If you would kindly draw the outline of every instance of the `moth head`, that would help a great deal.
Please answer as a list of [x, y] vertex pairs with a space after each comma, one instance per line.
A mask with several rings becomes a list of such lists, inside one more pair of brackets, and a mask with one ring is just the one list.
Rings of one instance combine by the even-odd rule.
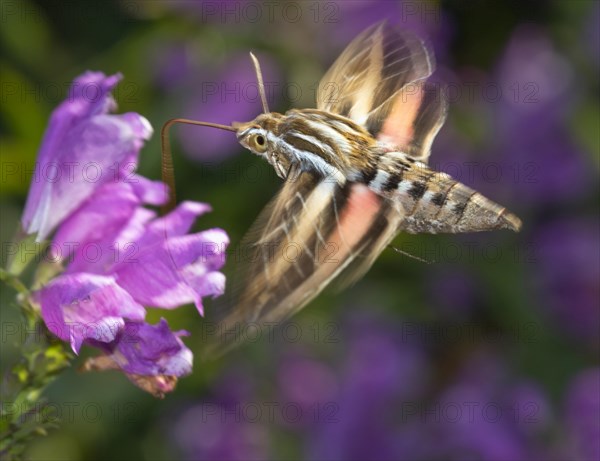
[[245, 123], [235, 122], [231, 124], [236, 130], [236, 136], [241, 145], [257, 155], [263, 156], [268, 152], [274, 150], [273, 139], [277, 135], [279, 122], [283, 116], [274, 112], [266, 114], [261, 114], [253, 120]]
[[162, 178], [170, 190], [168, 203], [162, 207], [165, 213], [173, 209], [176, 203], [175, 196], [175, 183], [171, 150], [169, 138], [169, 130], [171, 126], [177, 123], [209, 127], [227, 131], [235, 132], [238, 140], [241, 144], [255, 154], [263, 156], [274, 166], [277, 174], [284, 178], [290, 163], [284, 159], [280, 159], [278, 154], [270, 145], [268, 133], [275, 131], [282, 115], [270, 112], [268, 106], [261, 70], [257, 59], [254, 54], [250, 53], [256, 73], [258, 86], [262, 107], [264, 112], [251, 122], [243, 123], [234, 123], [230, 126], [215, 123], [178, 118], [168, 120], [163, 126], [161, 132], [162, 154]]
[[277, 113], [260, 114], [255, 120], [247, 123], [238, 123], [234, 122], [232, 126], [237, 129], [236, 135], [238, 140], [242, 146], [248, 149], [253, 153], [262, 157], [270, 163], [281, 178], [285, 178], [290, 165], [288, 158], [280, 153], [276, 146], [279, 122], [282, 115]]
[[234, 127], [239, 128], [236, 134], [238, 141], [242, 146], [248, 149], [255, 154], [262, 156], [269, 150], [269, 143], [267, 130], [259, 125], [252, 122], [248, 124], [233, 124]]

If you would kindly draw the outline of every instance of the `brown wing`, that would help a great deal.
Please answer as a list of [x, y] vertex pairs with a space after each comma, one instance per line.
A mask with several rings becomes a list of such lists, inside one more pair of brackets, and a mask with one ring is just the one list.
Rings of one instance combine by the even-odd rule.
[[208, 355], [219, 355], [244, 340], [240, 334], [250, 324], [264, 325], [283, 321], [302, 308], [316, 296], [352, 262], [358, 262], [365, 271], [392, 238], [402, 217], [396, 205], [374, 193], [364, 185], [348, 182], [343, 185], [303, 172], [296, 181], [285, 181], [281, 191], [263, 211], [244, 239], [235, 262], [239, 270], [228, 299], [211, 310], [220, 314], [212, 343], [208, 349]]
[[317, 105], [319, 109], [346, 116], [365, 127], [373, 136], [390, 145], [390, 149], [398, 148], [421, 161], [427, 161], [433, 139], [444, 122], [446, 114], [446, 103], [441, 86], [424, 82], [434, 70], [434, 56], [424, 42], [411, 33], [400, 31], [386, 23], [380, 23], [369, 28], [352, 41], [321, 80], [317, 94]]

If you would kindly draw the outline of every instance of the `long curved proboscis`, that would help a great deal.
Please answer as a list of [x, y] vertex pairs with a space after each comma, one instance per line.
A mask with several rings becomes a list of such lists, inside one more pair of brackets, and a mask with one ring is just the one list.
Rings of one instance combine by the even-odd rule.
[[[181, 118], [174, 118], [166, 122], [161, 129], [161, 161], [162, 165], [161, 172], [162, 181], [165, 183], [169, 190], [169, 199], [166, 204], [162, 207], [162, 213], [165, 214], [173, 209], [176, 205], [175, 176], [174, 172], [173, 159], [170, 145], [169, 130], [171, 126], [178, 123], [185, 124], [202, 126], [220, 129], [228, 131], [237, 132], [237, 129], [231, 126], [208, 122], [198, 121]], [[261, 69], [258, 60], [254, 54], [250, 54], [255, 70], [262, 106], [264, 113], [270, 113], [268, 106]]]
[[220, 129], [228, 131], [237, 132], [237, 129], [231, 126], [208, 122], [204, 122], [181, 118], [174, 118], [166, 122], [161, 129], [161, 161], [162, 165], [161, 172], [162, 181], [166, 184], [169, 190], [169, 199], [166, 204], [162, 206], [162, 213], [165, 214], [175, 208], [176, 204], [175, 176], [174, 171], [172, 154], [170, 145], [169, 130], [171, 126], [178, 123], [185, 124], [202, 126]]

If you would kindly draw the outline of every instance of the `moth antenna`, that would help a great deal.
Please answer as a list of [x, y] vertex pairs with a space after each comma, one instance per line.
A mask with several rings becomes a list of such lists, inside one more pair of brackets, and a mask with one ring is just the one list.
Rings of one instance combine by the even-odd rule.
[[202, 126], [210, 127], [230, 131], [237, 132], [237, 129], [230, 126], [215, 123], [198, 121], [180, 118], [176, 118], [167, 121], [163, 126], [161, 130], [161, 175], [162, 181], [166, 184], [169, 189], [169, 198], [166, 204], [161, 207], [162, 214], [166, 214], [176, 207], [176, 200], [175, 179], [172, 153], [170, 145], [169, 131], [172, 125], [177, 123]]
[[429, 261], [423, 258], [421, 258], [417, 256], [407, 252], [396, 247], [391, 245], [387, 246], [392, 249], [398, 253], [406, 256], [416, 260], [427, 264], [431, 264], [436, 261]]
[[259, 62], [255, 55], [250, 51], [250, 56], [253, 62], [254, 67], [257, 78], [259, 93], [260, 93], [261, 101], [264, 113], [270, 113], [268, 106], [267, 100], [265, 92], [262, 74]]

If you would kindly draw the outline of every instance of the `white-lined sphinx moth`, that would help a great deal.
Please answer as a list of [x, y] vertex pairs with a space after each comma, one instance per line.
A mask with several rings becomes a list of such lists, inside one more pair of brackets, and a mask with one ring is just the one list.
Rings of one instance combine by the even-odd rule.
[[[242, 242], [242, 246], [248, 249], [245, 260], [239, 263], [239, 286], [229, 290], [229, 302], [220, 312], [218, 349], [240, 338], [226, 332], [251, 323], [262, 324], [284, 320], [307, 304], [333, 280], [343, 274], [343, 282], [347, 284], [360, 278], [399, 232], [420, 233], [471, 232], [505, 228], [518, 231], [522, 223], [515, 215], [444, 173], [433, 171], [427, 165], [431, 145], [446, 116], [446, 104], [440, 87], [425, 82], [433, 71], [433, 55], [419, 38], [382, 23], [370, 27], [353, 40], [322, 79], [317, 92], [317, 109], [293, 109], [283, 114], [268, 111], [258, 60], [251, 54], [256, 71], [264, 112], [252, 121], [229, 126], [178, 119], [168, 122], [163, 130], [163, 151], [166, 157], [170, 155], [166, 130], [170, 124], [180, 121], [234, 131], [241, 145], [267, 160], [285, 182], [280, 192], [262, 212]], [[170, 160], [166, 158], [165, 181], [170, 182]]]

